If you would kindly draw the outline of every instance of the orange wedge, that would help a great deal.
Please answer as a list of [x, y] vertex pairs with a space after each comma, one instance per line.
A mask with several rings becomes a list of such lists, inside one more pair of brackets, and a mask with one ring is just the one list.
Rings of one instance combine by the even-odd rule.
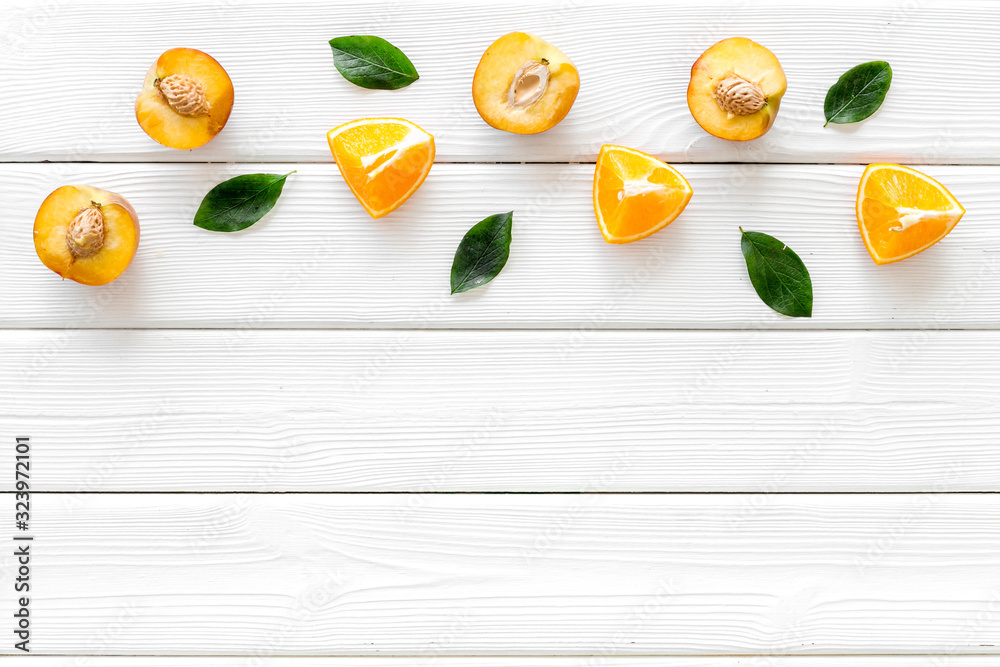
[[862, 240], [875, 263], [881, 265], [906, 259], [930, 247], [945, 237], [955, 226], [965, 213], [965, 209], [945, 187], [934, 179], [911, 168], [894, 164], [871, 164], [865, 170], [859, 185], [856, 206], [856, 213]]
[[392, 118], [369, 118], [349, 122], [330, 131], [327, 136], [331, 151], [341, 174], [354, 195], [373, 218], [380, 218], [394, 211], [418, 189], [429, 173], [435, 156], [435, 146], [433, 136], [407, 120]]
[[598, 157], [595, 172], [593, 191], [594, 209], [601, 232], [607, 242], [618, 244], [628, 243], [642, 239], [664, 228], [680, 215], [692, 197], [692, 190], [686, 179], [671, 166], [647, 154], [620, 146], [604, 145]]

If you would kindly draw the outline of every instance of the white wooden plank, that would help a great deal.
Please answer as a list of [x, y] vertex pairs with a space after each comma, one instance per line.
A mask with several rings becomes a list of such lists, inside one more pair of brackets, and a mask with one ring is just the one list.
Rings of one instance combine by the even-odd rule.
[[[135, 331], [3, 332], [0, 377], [0, 433], [34, 438], [35, 489], [70, 491], [507, 491], [742, 491], [756, 494], [752, 502], [767, 502], [767, 493], [813, 491], [1000, 491], [1000, 332], [599, 332], [578, 340], [569, 332], [316, 332]], [[13, 489], [12, 457], [0, 457], [0, 489]]]
[[[532, 495], [437, 495], [414, 509], [412, 494], [307, 496], [144, 494], [124, 498], [99, 494], [69, 505], [67, 496], [46, 494], [33, 497], [35, 652], [76, 653], [97, 647], [102, 654], [347, 655], [550, 655], [980, 653], [996, 655], [1000, 599], [1000, 495], [835, 495], [774, 497], [745, 522], [739, 520], [745, 498], [738, 496]], [[4, 580], [13, 576], [13, 558], [4, 557]]]
[[432, 654], [401, 658], [364, 657], [356, 658], [285, 656], [277, 658], [266, 655], [252, 657], [252, 663], [244, 656], [85, 656], [44, 656], [22, 661], [36, 667], [171, 667], [312, 667], [410, 667], [434, 664], [444, 667], [594, 667], [598, 665], [612, 667], [995, 667], [997, 658], [992, 656], [959, 655], [953, 653], [944, 655], [896, 656], [746, 656], [738, 657], [716, 656], [659, 656], [655, 657], [613, 656], [544, 657], [538, 656], [470, 657], [451, 657]]
[[[437, 136], [441, 161], [592, 161], [601, 143], [623, 143], [676, 161], [997, 163], [1000, 152], [994, 112], [1000, 105], [1000, 87], [989, 84], [999, 53], [1000, 5], [972, 0], [849, 0], [833, 3], [714, 0], [695, 3], [505, 0], [478, 4], [466, 11], [468, 3], [359, 0], [348, 3], [247, 1], [214, 3], [180, 0], [143, 2], [7, 2], [0, 42], [5, 95], [0, 100], [0, 160], [247, 161], [328, 161], [325, 133], [338, 124], [361, 117], [390, 115], [409, 118]], [[471, 79], [481, 54], [494, 39], [516, 28], [538, 34], [561, 47], [578, 64], [583, 86], [572, 112], [560, 126], [540, 136], [519, 137], [491, 129], [480, 119], [471, 102]], [[765, 138], [743, 145], [716, 139], [699, 130], [684, 100], [692, 63], [714, 41], [734, 35], [748, 36], [773, 49], [790, 81], [777, 124]], [[180, 44], [200, 48], [216, 56], [227, 68], [236, 86], [236, 106], [226, 130], [208, 146], [189, 153], [162, 148], [146, 137], [134, 121], [133, 102], [146, 70], [162, 51]], [[421, 80], [403, 91], [373, 92], [354, 88], [336, 74], [327, 42], [334, 35], [380, 34], [405, 50], [421, 72]], [[823, 100], [827, 89], [850, 66], [873, 59], [887, 59], [895, 69], [892, 89], [879, 115], [862, 125], [823, 128]]]
[[[891, 266], [874, 266], [861, 242], [853, 209], [861, 166], [688, 165], [683, 168], [696, 193], [684, 215], [656, 236], [624, 247], [604, 243], [592, 211], [592, 165], [437, 165], [420, 191], [388, 219], [373, 222], [359, 206], [332, 165], [2, 165], [0, 175], [6, 210], [0, 221], [4, 241], [0, 247], [0, 327], [305, 327], [482, 328], [561, 327], [587, 331], [600, 328], [1000, 328], [1000, 205], [1000, 166], [935, 166], [925, 170], [945, 182], [969, 211], [949, 237], [919, 256]], [[96, 289], [60, 280], [37, 260], [30, 231], [37, 208], [48, 193], [60, 185], [80, 182], [102, 186], [130, 198], [142, 221], [142, 241], [135, 263], [116, 283]], [[767, 308], [752, 290], [739, 246], [739, 225], [775, 235], [795, 249], [808, 265], [814, 282], [815, 304], [813, 319], [784, 318]], [[276, 209], [263, 221], [241, 234], [213, 234], [190, 224], [203, 196], [216, 182], [240, 173], [295, 170]], [[508, 266], [489, 287], [455, 297], [449, 296], [449, 273], [456, 246], [470, 226], [490, 213], [515, 210], [514, 241]]]

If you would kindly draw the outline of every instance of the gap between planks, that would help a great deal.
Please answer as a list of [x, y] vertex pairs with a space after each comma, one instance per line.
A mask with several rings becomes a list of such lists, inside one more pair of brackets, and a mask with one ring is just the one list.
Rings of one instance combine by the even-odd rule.
[[335, 654], [325, 655], [284, 655], [268, 653], [266, 657], [255, 655], [137, 655], [85, 653], [67, 654], [32, 653], [30, 657], [19, 658], [35, 667], [80, 667], [79, 659], [86, 659], [86, 667], [284, 667], [288, 664], [304, 667], [422, 667], [432, 663], [442, 667], [996, 667], [1000, 654], [960, 654], [956, 653], [906, 654], [873, 654], [789, 656], [782, 654], [738, 654], [703, 656], [638, 655], [624, 657], [601, 654], [585, 655], [522, 655], [485, 654], [436, 656], [428, 658], [427, 654], [362, 655], [347, 657]]
[[[228, 495], [349, 496], [362, 495], [383, 495], [488, 496], [506, 495], [511, 496], [712, 496], [720, 495], [743, 496], [775, 495], [774, 496], [942, 496], [950, 495], [959, 496], [991, 495], [1000, 494], [1000, 491], [854, 491], [732, 491], [728, 490], [712, 491], [504, 491], [326, 491], [300, 490], [277, 491], [257, 490], [228, 490], [216, 491], [194, 490], [149, 490], [70, 491], [62, 490], [33, 490], [31, 495], [63, 495], [86, 496], [117, 495], [121, 496], [162, 495], [195, 495], [199, 496]], [[18, 492], [12, 490], [1, 490], [0, 495], [13, 495]]]

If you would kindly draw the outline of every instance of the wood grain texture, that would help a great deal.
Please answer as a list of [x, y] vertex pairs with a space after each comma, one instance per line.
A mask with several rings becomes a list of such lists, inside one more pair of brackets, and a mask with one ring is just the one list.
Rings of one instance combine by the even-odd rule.
[[[101, 494], [79, 499], [56, 494], [34, 496], [36, 653], [287, 655], [590, 655], [980, 653], [996, 655], [1000, 600], [1000, 495], [776, 496], [745, 520], [740, 519], [745, 496], [524, 495], [436, 496], [414, 508], [412, 494], [308, 496], [147, 494], [123, 498]], [[12, 576], [13, 558], [3, 558], [4, 582]]]
[[[723, 1], [502, 0], [490, 3], [296, 0], [11, 2], [0, 21], [0, 192], [0, 438], [32, 437], [33, 662], [40, 667], [652, 667], [993, 667], [1000, 658], [1000, 493], [1000, 478], [1000, 194], [1000, 137], [995, 130], [1000, 88], [984, 84], [1000, 55], [1000, 4], [963, 0]], [[54, 187], [75, 181], [103, 186], [129, 197], [142, 219], [143, 241], [135, 264], [120, 281], [99, 290], [60, 281], [35, 258], [29, 227], [40, 202]], [[514, 29], [537, 33], [567, 51], [581, 71], [583, 90], [567, 121], [543, 135], [518, 138], [482, 123], [469, 98], [472, 71], [489, 42]], [[875, 267], [859, 241], [852, 208], [861, 165], [877, 161], [925, 164], [970, 210], [955, 232], [934, 249], [898, 266]], [[691, 63], [711, 42], [743, 34], [773, 49], [791, 82], [775, 128], [762, 140], [737, 145], [709, 137], [694, 124], [683, 99]], [[331, 162], [324, 133], [344, 121], [371, 115], [404, 116], [436, 134], [439, 163], [420, 192], [391, 218], [374, 223], [356, 204]], [[156, 145], [136, 125], [131, 105], [144, 73], [159, 53], [176, 45], [204, 49], [224, 63], [236, 83], [237, 105], [226, 131], [202, 150], [176, 152]], [[679, 164], [697, 194], [671, 229], [631, 247], [608, 247], [597, 232], [589, 196], [593, 159], [602, 143], [623, 143]], [[737, 238], [739, 225], [776, 235], [803, 256], [814, 278], [817, 316], [809, 320], [782, 319], [760, 304], [747, 280]], [[213, 235], [190, 224], [201, 197], [216, 183], [239, 173], [297, 170], [273, 214], [240, 235]], [[326, 40], [351, 33], [381, 34], [409, 54], [423, 78], [401, 92], [362, 91], [337, 76]], [[507, 269], [487, 288], [455, 298], [448, 296], [448, 267], [462, 233], [486, 214], [515, 209], [514, 247]], [[873, 58], [892, 62], [895, 82], [881, 111], [861, 125], [822, 128], [822, 96], [844, 69]], [[9, 620], [15, 563], [8, 548], [0, 557], [0, 612]], [[0, 500], [13, 502], [12, 456], [0, 456]]]
[[[36, 491], [410, 491], [418, 495], [440, 491], [740, 491], [758, 494], [811, 491], [1000, 491], [1000, 334], [993, 332], [597, 332], [576, 340], [570, 332], [134, 331], [5, 332], [0, 382], [0, 433], [33, 437]], [[13, 489], [12, 457], [0, 457], [0, 489]]]
[[[1000, 87], [986, 84], [1000, 51], [995, 35], [1000, 5], [972, 0], [846, 0], [835, 3], [709, 0], [696, 3], [507, 0], [478, 4], [466, 11], [466, 3], [359, 0], [350, 3], [247, 1], [202, 2], [141, 2], [15, 2], [5, 13], [0, 45], [5, 95], [0, 100], [0, 160], [217, 161], [328, 161], [325, 132], [341, 123], [366, 116], [405, 116], [436, 135], [440, 161], [593, 161], [602, 143], [626, 144], [672, 161], [998, 163], [1000, 136], [995, 130], [995, 110], [1000, 107]], [[516, 29], [539, 34], [564, 50], [576, 63], [583, 83], [576, 104], [563, 123], [543, 135], [522, 137], [491, 129], [478, 116], [471, 101], [471, 79], [482, 52], [496, 37]], [[777, 123], [765, 138], [742, 145], [714, 138], [697, 127], [685, 103], [691, 65], [714, 41], [731, 36], [747, 36], [769, 47], [779, 58], [790, 82]], [[132, 105], [147, 69], [163, 50], [181, 45], [202, 49], [215, 56], [228, 70], [236, 88], [236, 105], [228, 126], [212, 143], [195, 151], [174, 151], [155, 144], [136, 124]], [[422, 75], [410, 88], [392, 92], [359, 90], [335, 72], [327, 40], [346, 34], [378, 34], [405, 50]], [[848, 67], [874, 59], [888, 60], [894, 68], [894, 84], [879, 115], [860, 125], [822, 128], [824, 93]]]
[[611, 656], [544, 657], [540, 656], [469, 657], [431, 656], [397, 658], [367, 657], [360, 658], [285, 656], [279, 658], [263, 655], [253, 657], [251, 662], [244, 656], [205, 656], [193, 657], [171, 656], [97, 656], [75, 657], [57, 656], [33, 657], [29, 663], [34, 667], [80, 667], [81, 663], [89, 667], [284, 667], [288, 665], [292, 667], [425, 667], [432, 664], [442, 667], [723, 667], [995, 667], [997, 658], [993, 656], [970, 656], [951, 653], [942, 655], [878, 656], [753, 656], [731, 657], [659, 656], [655, 657]]
[[[925, 170], [945, 183], [969, 211], [947, 239], [921, 255], [891, 266], [875, 266], [860, 240], [853, 208], [861, 166], [687, 165], [683, 169], [696, 193], [686, 211], [671, 226], [651, 238], [624, 247], [604, 243], [591, 206], [592, 165], [437, 165], [420, 191], [390, 218], [374, 222], [358, 205], [333, 165], [57, 165], [0, 165], [0, 187], [5, 193], [6, 212], [0, 219], [0, 285], [0, 327], [213, 327], [242, 329], [266, 327], [513, 328], [565, 328], [586, 331], [603, 328], [997, 328], [1000, 323], [1000, 166], [934, 166]], [[36, 259], [30, 229], [39, 204], [49, 192], [66, 183], [93, 184], [124, 195], [138, 209], [143, 236], [136, 260], [121, 279], [98, 289], [60, 280]], [[766, 307], [752, 291], [739, 245], [739, 226], [775, 235], [797, 251], [813, 275], [815, 305], [812, 319], [782, 317]], [[211, 233], [191, 223], [203, 195], [220, 180], [249, 172], [283, 173], [295, 169], [276, 208], [253, 228], [237, 234]], [[469, 227], [487, 215], [514, 209], [514, 239], [507, 268], [487, 287], [453, 297], [449, 295], [449, 272], [456, 247]]]

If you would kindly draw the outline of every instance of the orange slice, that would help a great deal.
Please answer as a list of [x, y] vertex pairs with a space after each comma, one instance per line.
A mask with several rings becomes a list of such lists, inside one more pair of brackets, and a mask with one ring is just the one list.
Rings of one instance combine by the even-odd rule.
[[419, 188], [428, 174], [435, 156], [435, 146], [433, 136], [407, 120], [392, 118], [369, 118], [349, 122], [330, 131], [327, 136], [331, 151], [341, 174], [355, 196], [373, 218], [380, 218], [395, 210]]
[[607, 242], [618, 244], [628, 243], [642, 239], [664, 228], [680, 215], [692, 197], [692, 190], [686, 179], [675, 169], [654, 157], [635, 150], [619, 146], [605, 145], [601, 150], [596, 165], [593, 190], [594, 209], [601, 232]]
[[946, 236], [964, 215], [965, 209], [945, 187], [934, 179], [911, 168], [894, 164], [871, 164], [865, 170], [859, 185], [856, 206], [856, 213], [862, 240], [875, 263], [881, 265], [906, 259], [930, 247]]

